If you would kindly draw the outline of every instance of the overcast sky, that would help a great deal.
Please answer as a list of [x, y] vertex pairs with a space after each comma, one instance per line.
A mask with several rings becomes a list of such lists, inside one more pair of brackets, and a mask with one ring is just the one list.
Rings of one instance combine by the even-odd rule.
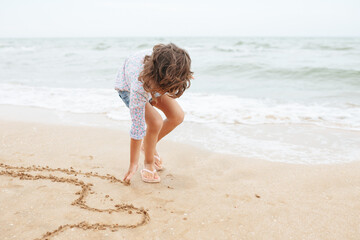
[[25, 0], [0, 0], [0, 37], [112, 37], [135, 36], [360, 36], [360, 0], [250, 0], [246, 1], [238, 0], [224, 0], [220, 1], [204, 0], [180, 0], [176, 1], [164, 0]]

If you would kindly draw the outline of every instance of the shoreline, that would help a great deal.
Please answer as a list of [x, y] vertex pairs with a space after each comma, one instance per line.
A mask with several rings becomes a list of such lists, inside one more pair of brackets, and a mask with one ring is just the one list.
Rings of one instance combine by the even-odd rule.
[[[229, 131], [231, 128], [214, 123], [204, 124], [188, 122], [185, 116], [185, 121], [166, 137], [166, 141], [176, 142], [182, 144], [194, 146], [202, 150], [248, 159], [258, 159], [273, 162], [282, 162], [292, 164], [318, 165], [337, 164], [360, 161], [359, 155], [360, 151], [357, 146], [360, 144], [360, 132], [358, 131], [324, 127], [315, 125], [294, 123], [290, 124], [270, 124], [248, 125], [244, 124], [236, 126], [233, 131]], [[84, 126], [120, 130], [127, 135], [130, 128], [131, 122], [127, 120], [116, 120], [109, 118], [106, 114], [96, 113], [75, 113], [37, 107], [6, 105], [0, 104], [0, 120], [39, 123], [69, 126]]]
[[[280, 163], [211, 152], [197, 147], [165, 139], [159, 142], [158, 150], [163, 157], [166, 169], [160, 173], [162, 180], [160, 184], [147, 184], [142, 182], [139, 173], [135, 174], [129, 187], [117, 182], [112, 182], [92, 176], [77, 176], [82, 181], [93, 184], [90, 194], [85, 199], [88, 206], [97, 209], [115, 209], [117, 205], [130, 205], [134, 207], [131, 214], [126, 210], [112, 213], [91, 211], [70, 204], [80, 196], [76, 193], [82, 188], [65, 182], [53, 182], [48, 179], [27, 180], [0, 174], [0, 210], [3, 214], [0, 218], [0, 232], [4, 239], [35, 239], [66, 224], [78, 224], [84, 221], [91, 224], [108, 224], [129, 225], [141, 222], [141, 214], [135, 214], [137, 209], [144, 209], [149, 216], [149, 221], [139, 227], [131, 228], [120, 228], [113, 232], [110, 228], [98, 229], [71, 228], [63, 231], [56, 235], [56, 239], [142, 239], [146, 237], [153, 239], [300, 239], [357, 239], [360, 234], [360, 202], [360, 162], [314, 165]], [[0, 162], [7, 165], [28, 167], [35, 166], [65, 169], [86, 172], [96, 172], [103, 177], [109, 175], [121, 180], [129, 164], [129, 136], [121, 127], [117, 128], [56, 124], [56, 117], [48, 113], [42, 115], [33, 109], [21, 109], [25, 121], [16, 121], [10, 112], [0, 115]], [[70, 179], [76, 176], [60, 172], [33, 171], [25, 172], [32, 175], [55, 176], [65, 179]], [[44, 122], [33, 122], [30, 120], [40, 117]], [[5, 170], [0, 165], [0, 171]], [[100, 120], [94, 117], [94, 121]]]

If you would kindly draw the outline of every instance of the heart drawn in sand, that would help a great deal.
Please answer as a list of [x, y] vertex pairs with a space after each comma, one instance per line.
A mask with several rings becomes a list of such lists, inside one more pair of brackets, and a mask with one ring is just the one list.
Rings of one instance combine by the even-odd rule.
[[44, 233], [42, 237], [34, 239], [37, 240], [48, 240], [55, 235], [72, 228], [79, 228], [85, 230], [104, 230], [108, 229], [114, 232], [124, 228], [135, 228], [146, 224], [150, 219], [148, 212], [143, 208], [139, 208], [135, 207], [131, 204], [118, 204], [114, 205], [114, 208], [104, 209], [100, 209], [88, 206], [86, 203], [86, 198], [91, 192], [93, 183], [86, 183], [76, 178], [70, 177], [58, 177], [50, 174], [49, 176], [39, 174], [33, 175], [25, 172], [35, 171], [42, 172], [61, 172], [72, 176], [83, 175], [87, 177], [94, 177], [107, 180], [113, 183], [119, 183], [124, 185], [128, 185], [121, 180], [108, 174], [104, 176], [97, 173], [76, 171], [72, 167], [69, 169], [53, 168], [37, 166], [33, 165], [29, 167], [12, 166], [0, 163], [0, 169], [5, 169], [0, 171], [0, 175], [3, 175], [16, 178], [23, 180], [51, 180], [52, 182], [67, 183], [82, 187], [81, 190], [74, 194], [80, 196], [72, 202], [71, 205], [77, 206], [88, 211], [104, 213], [120, 212], [127, 212], [130, 214], [134, 213], [142, 215], [141, 221], [135, 224], [124, 225], [118, 224], [90, 223], [85, 221], [75, 224], [67, 224], [61, 225], [55, 230]]

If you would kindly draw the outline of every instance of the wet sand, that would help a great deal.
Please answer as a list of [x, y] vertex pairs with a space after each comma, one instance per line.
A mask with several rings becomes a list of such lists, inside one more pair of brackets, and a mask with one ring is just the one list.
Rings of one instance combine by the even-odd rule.
[[162, 182], [158, 184], [147, 184], [142, 182], [139, 173], [134, 176], [130, 185], [123, 184], [121, 180], [128, 167], [129, 157], [129, 138], [127, 133], [116, 129], [92, 127], [68, 126], [64, 125], [1, 120], [0, 128], [0, 239], [7, 239], [210, 239], [360, 239], [360, 161], [346, 164], [320, 165], [301, 165], [269, 162], [258, 159], [246, 159], [235, 156], [215, 153], [166, 140], [159, 143], [158, 150], [163, 157], [166, 168], [161, 174]]

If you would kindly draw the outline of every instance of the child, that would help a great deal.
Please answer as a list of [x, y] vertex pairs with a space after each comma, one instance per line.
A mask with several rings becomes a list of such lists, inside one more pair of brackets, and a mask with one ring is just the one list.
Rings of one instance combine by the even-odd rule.
[[[143, 181], [151, 183], [160, 182], [160, 176], [156, 172], [163, 169], [162, 160], [156, 149], [156, 143], [169, 133], [183, 121], [184, 113], [182, 109], [175, 99], [180, 97], [186, 89], [190, 87], [190, 82], [193, 73], [190, 69], [191, 65], [191, 60], [188, 52], [171, 43], [166, 45], [162, 44], [155, 45], [152, 50], [140, 51], [128, 57], [125, 61], [116, 78], [115, 88], [118, 92], [119, 96], [130, 110], [132, 123], [130, 133], [130, 166], [123, 180], [128, 183], [133, 175], [137, 170], [140, 151], [145, 154], [144, 167], [140, 172]], [[159, 109], [164, 112], [166, 118], [164, 121], [154, 107]]]

